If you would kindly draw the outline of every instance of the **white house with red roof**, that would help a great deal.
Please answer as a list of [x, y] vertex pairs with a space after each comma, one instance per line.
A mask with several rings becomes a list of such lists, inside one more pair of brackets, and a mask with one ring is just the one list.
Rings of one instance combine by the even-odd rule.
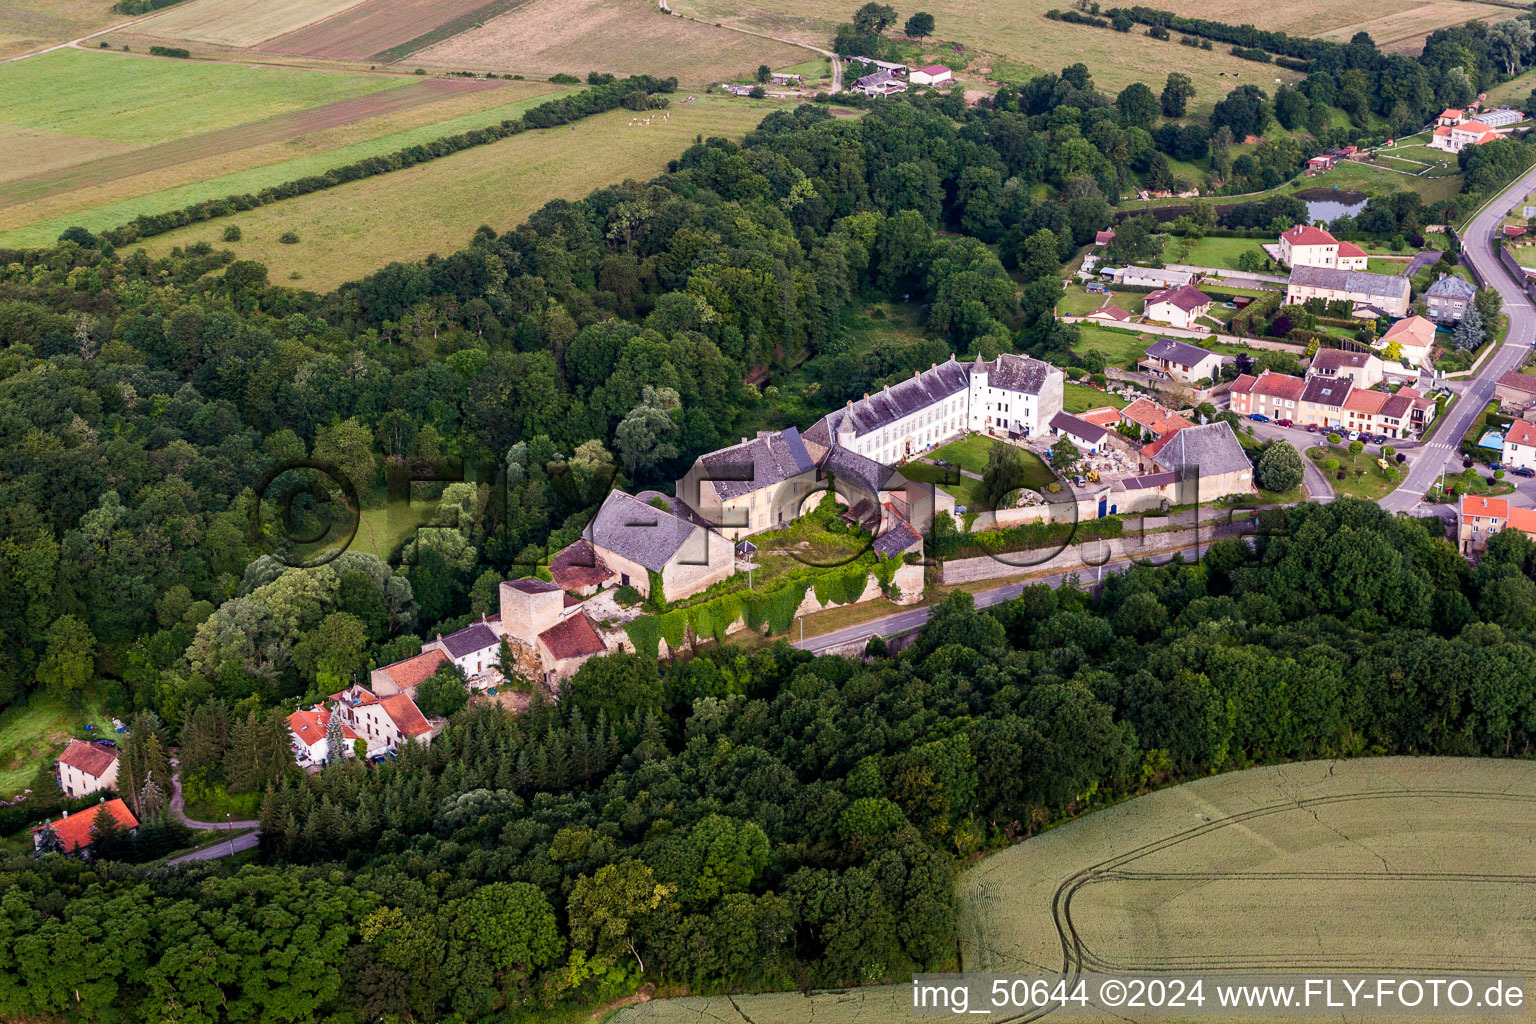
[[1145, 319], [1168, 324], [1175, 327], [1191, 328], [1198, 319], [1208, 313], [1215, 301], [1193, 286], [1188, 284], [1177, 287], [1165, 289], [1147, 294], [1144, 312]]
[[953, 74], [951, 69], [943, 65], [935, 64], [912, 70], [908, 77], [910, 83], [914, 85], [937, 85], [953, 81]]
[[64, 853], [88, 856], [90, 847], [95, 838], [94, 819], [102, 806], [129, 833], [138, 827], [139, 822], [121, 798], [115, 798], [97, 807], [84, 809], [71, 815], [67, 810], [58, 821], [48, 821], [32, 830], [31, 834], [35, 849], [41, 848], [47, 833], [51, 831], [61, 844]]
[[55, 762], [59, 785], [67, 797], [81, 797], [93, 792], [115, 786], [118, 772], [118, 752], [115, 745], [101, 741], [84, 741], [76, 739], [70, 742]]
[[1499, 139], [1499, 133], [1491, 126], [1479, 120], [1470, 120], [1453, 125], [1441, 125], [1435, 129], [1429, 141], [1429, 147], [1452, 153], [1458, 153], [1468, 146], [1481, 145]]
[[414, 695], [415, 687], [452, 660], [435, 643], [426, 647], [421, 654], [371, 670], [369, 684], [375, 694], [386, 695], [404, 692]]
[[1501, 462], [1512, 468], [1527, 468], [1536, 469], [1536, 423], [1520, 419], [1513, 422], [1505, 434]]
[[349, 742], [346, 750], [335, 752], [329, 750], [328, 732], [333, 713], [321, 706], [297, 710], [288, 716], [287, 723], [292, 737], [296, 761], [301, 768], [325, 763], [333, 759], [343, 759], [352, 755], [351, 743], [360, 737], [350, 726], [342, 725], [342, 737]]
[[1279, 260], [1290, 267], [1303, 266], [1337, 267], [1340, 242], [1326, 230], [1314, 226], [1297, 224], [1279, 236], [1278, 246]]
[[350, 729], [354, 737], [364, 739], [369, 757], [392, 751], [407, 741], [428, 745], [435, 730], [409, 694], [401, 693], [380, 697], [361, 685], [355, 685], [330, 697], [334, 705], [334, 713], [340, 715], [345, 729]]
[[1464, 554], [1472, 554], [1484, 549], [1490, 537], [1504, 529], [1516, 529], [1536, 539], [1536, 510], [1511, 505], [1508, 499], [1463, 494], [1458, 509], [1458, 537], [1460, 549]]
[[[1415, 315], [1397, 321], [1374, 343], [1374, 347], [1381, 351], [1384, 361], [1404, 363], [1417, 368], [1427, 360], [1435, 342], [1436, 324], [1423, 316]], [[1388, 359], [1388, 350], [1395, 345], [1397, 360]]]

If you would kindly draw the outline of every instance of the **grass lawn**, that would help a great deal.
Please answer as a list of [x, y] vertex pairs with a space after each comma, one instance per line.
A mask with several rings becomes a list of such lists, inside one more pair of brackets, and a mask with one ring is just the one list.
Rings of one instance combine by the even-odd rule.
[[949, 462], [965, 470], [979, 474], [985, 471], [991, 447], [1002, 442], [977, 434], [970, 434], [927, 453], [926, 457]]
[[[274, 283], [301, 282], [300, 286], [325, 291], [395, 260], [412, 260], [463, 248], [478, 225], [488, 224], [499, 231], [511, 230], [552, 199], [580, 199], [595, 189], [627, 178], [650, 179], [699, 135], [739, 139], [777, 105], [775, 101], [701, 96], [694, 102], [672, 106], [670, 119], [644, 127], [628, 127], [633, 112], [620, 109], [552, 130], [529, 132], [421, 165], [170, 232], [145, 242], [153, 255], [203, 239], [222, 249], [221, 235], [226, 225], [240, 226], [245, 239], [235, 247], [240, 257], [266, 263]], [[277, 238], [290, 229], [300, 236], [299, 244], [281, 244]]]
[[1304, 492], [1302, 486], [1298, 486], [1286, 491], [1272, 491], [1261, 488], [1256, 488], [1261, 502], [1265, 504], [1292, 504], [1307, 500], [1307, 496]]
[[1406, 262], [1373, 257], [1368, 259], [1367, 272], [1391, 276], [1399, 276], [1406, 267]]
[[1113, 305], [1134, 314], [1140, 312], [1145, 297], [1140, 293], [1110, 291], [1106, 299], [1105, 293], [1090, 293], [1082, 285], [1071, 284], [1066, 289], [1057, 305], [1058, 314], [1070, 316], [1082, 316], [1092, 312], [1106, 304]]
[[146, 59], [118, 53], [68, 48], [0, 66], [0, 123], [139, 146], [181, 138], [285, 112], [299, 110], [409, 84], [415, 79], [404, 75], [324, 73], [309, 70]]
[[1134, 330], [1125, 330], [1109, 328], [1096, 324], [1078, 324], [1079, 340], [1072, 348], [1078, 355], [1094, 349], [1105, 356], [1110, 365], [1129, 368], [1145, 356], [1146, 347], [1157, 339], [1155, 335]]
[[1064, 386], [1064, 394], [1063, 409], [1070, 413], [1080, 413], [1091, 409], [1109, 406], [1118, 409], [1124, 408], [1129, 402], [1115, 394], [1101, 391], [1085, 385], [1068, 382]]
[[257, 792], [228, 794], [221, 785], [210, 789], [186, 794], [185, 815], [192, 820], [211, 823], [222, 823], [227, 815], [234, 820], [253, 820], [259, 817], [264, 794]]
[[909, 479], [932, 484], [951, 495], [958, 504], [978, 509], [983, 503], [981, 482], [965, 476], [952, 469], [918, 461], [912, 461], [900, 466], [900, 472]]
[[1179, 263], [1237, 270], [1239, 266], [1238, 259], [1242, 253], [1251, 252], [1267, 260], [1267, 256], [1260, 246], [1260, 240], [1247, 238], [1209, 237], [1201, 238], [1186, 248], [1187, 239], [1170, 235], [1165, 244], [1163, 258], [1166, 263]]
[[[93, 700], [84, 712], [71, 709], [63, 700], [37, 693], [25, 704], [13, 705], [0, 714], [0, 797], [8, 797], [28, 786], [39, 766], [52, 760], [72, 738], [93, 735], [108, 738], [113, 736], [110, 718]], [[87, 733], [84, 727], [87, 723], [95, 725], [94, 733]]]
[[[1307, 449], [1306, 456], [1321, 467], [1334, 491], [1341, 496], [1356, 497], [1374, 501], [1379, 499], [1394, 489], [1398, 482], [1388, 480], [1378, 465], [1378, 452], [1369, 449], [1363, 450], [1358, 457], [1351, 454], [1346, 445], [1324, 445]], [[1331, 474], [1321, 464], [1329, 458], [1338, 460], [1340, 469], [1345, 473], [1345, 480], [1336, 479], [1336, 472]], [[1357, 477], [1356, 470], [1361, 471]]]

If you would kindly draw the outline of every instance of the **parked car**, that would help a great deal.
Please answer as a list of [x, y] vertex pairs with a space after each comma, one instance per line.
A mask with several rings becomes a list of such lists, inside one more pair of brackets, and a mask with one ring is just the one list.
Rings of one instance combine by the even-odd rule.
[[1384, 435], [1377, 435], [1373, 438], [1373, 442], [1379, 446], [1382, 445], [1386, 445], [1391, 439]]
[[1529, 478], [1536, 477], [1536, 469], [1525, 467], [1516, 468], [1511, 471], [1514, 475], [1524, 478]]
[[1293, 421], [1290, 419], [1280, 419], [1275, 421], [1278, 426], [1287, 428], [1293, 426]]
[[1255, 422], [1265, 423], [1270, 422], [1270, 418], [1261, 414], [1250, 414], [1249, 419]]
[[1351, 442], [1355, 441], [1360, 439], [1360, 432], [1356, 430], [1351, 430], [1346, 434], [1346, 439]]
[[1319, 429], [1317, 423], [1309, 423], [1306, 427], [1307, 432], [1312, 433], [1317, 433]]
[[1497, 462], [1493, 462], [1489, 464], [1489, 469], [1493, 471], [1497, 471], [1504, 468], [1501, 463]]

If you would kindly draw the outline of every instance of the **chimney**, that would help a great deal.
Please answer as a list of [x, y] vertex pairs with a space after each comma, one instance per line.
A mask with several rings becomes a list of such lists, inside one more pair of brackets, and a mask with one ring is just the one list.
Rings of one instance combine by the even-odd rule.
[[869, 396], [868, 392], [863, 394], [863, 398], [866, 402]]
[[845, 408], [851, 410], [852, 404], [853, 404], [851, 400], [846, 400], [845, 404]]
[[749, 442], [749, 438], [745, 437], [741, 437], [741, 444], [746, 444]]
[[62, 811], [62, 815], [61, 820], [66, 819], [69, 815], [69, 811], [66, 809]]

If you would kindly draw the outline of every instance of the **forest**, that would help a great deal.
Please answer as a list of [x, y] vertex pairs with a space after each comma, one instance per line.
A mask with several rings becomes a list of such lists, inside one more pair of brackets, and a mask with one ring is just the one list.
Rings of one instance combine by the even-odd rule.
[[695, 992], [872, 983], [956, 965], [952, 875], [965, 858], [1029, 836], [1054, 822], [1166, 783], [1265, 761], [1388, 753], [1529, 756], [1536, 731], [1536, 545], [1515, 530], [1497, 534], [1475, 568], [1427, 525], [1344, 499], [1267, 513], [1253, 541], [1218, 540], [1200, 563], [1147, 566], [1105, 580], [1102, 594], [1032, 585], [1017, 599], [980, 613], [963, 593], [947, 597], [918, 641], [893, 656], [876, 649], [862, 659], [811, 656], [782, 645], [749, 653], [728, 645], [676, 664], [618, 655], [584, 665], [566, 699], [512, 719], [482, 706], [460, 712], [440, 740], [373, 771], [351, 761], [272, 786], [263, 801], [260, 862], [145, 872], [112, 862], [12, 857], [0, 862], [0, 1013], [104, 1021], [517, 1019], [621, 997], [644, 981]]

